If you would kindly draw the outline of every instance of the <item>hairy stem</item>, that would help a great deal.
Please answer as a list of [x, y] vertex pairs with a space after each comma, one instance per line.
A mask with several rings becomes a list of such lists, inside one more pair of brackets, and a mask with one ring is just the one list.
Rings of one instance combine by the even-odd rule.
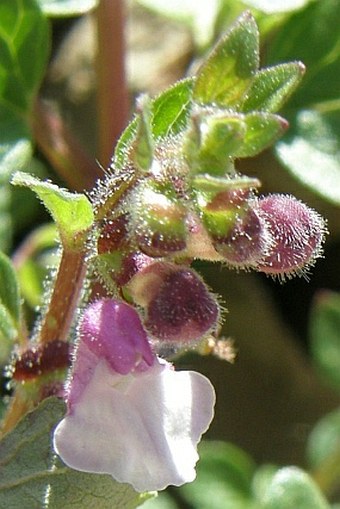
[[55, 282], [48, 308], [42, 323], [39, 336], [39, 342], [44, 343], [55, 340], [67, 341], [70, 327], [72, 323], [82, 289], [86, 271], [86, 265], [85, 261], [86, 251], [75, 251], [64, 249], [62, 255]]

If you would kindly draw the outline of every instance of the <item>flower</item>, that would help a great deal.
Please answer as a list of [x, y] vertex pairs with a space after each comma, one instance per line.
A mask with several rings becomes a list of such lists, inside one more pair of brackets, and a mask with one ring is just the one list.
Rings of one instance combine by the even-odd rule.
[[92, 304], [85, 310], [79, 331], [79, 342], [72, 373], [68, 386], [67, 413], [54, 432], [54, 448], [64, 462], [70, 467], [80, 471], [111, 474], [117, 481], [131, 484], [137, 492], [161, 490], [170, 485], [178, 486], [195, 479], [195, 465], [198, 459], [197, 444], [212, 420], [215, 397], [214, 389], [208, 379], [198, 373], [190, 371], [177, 372], [170, 363], [154, 355], [138, 315], [134, 308], [125, 303], [109, 299], [103, 299]]

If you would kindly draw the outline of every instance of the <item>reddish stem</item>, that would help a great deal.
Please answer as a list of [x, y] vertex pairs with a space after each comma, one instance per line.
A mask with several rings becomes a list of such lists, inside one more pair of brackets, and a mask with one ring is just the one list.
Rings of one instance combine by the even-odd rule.
[[34, 108], [32, 118], [32, 127], [34, 137], [40, 149], [55, 170], [72, 190], [81, 191], [85, 189], [91, 189], [98, 178], [102, 176], [102, 172], [96, 163], [85, 151], [79, 142], [68, 129], [59, 115], [49, 107], [41, 101], [37, 101]]
[[111, 160], [114, 147], [128, 120], [129, 112], [129, 99], [126, 81], [125, 64], [124, 58], [125, 52], [124, 27], [124, 2], [120, 0], [100, 0], [97, 10], [97, 31], [98, 47], [97, 70], [98, 83], [97, 88], [98, 122], [98, 145], [99, 162], [106, 168]]
[[40, 343], [46, 343], [56, 339], [67, 342], [70, 329], [75, 313], [82, 288], [85, 275], [86, 274], [85, 251], [71, 251], [64, 247], [61, 259], [48, 308], [43, 320], [40, 331], [39, 338]]

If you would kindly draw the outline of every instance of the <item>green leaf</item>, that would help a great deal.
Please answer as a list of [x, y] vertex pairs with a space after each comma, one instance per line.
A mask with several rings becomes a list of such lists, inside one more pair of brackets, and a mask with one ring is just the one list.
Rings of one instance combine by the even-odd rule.
[[4, 254], [0, 252], [0, 364], [4, 364], [8, 359], [13, 347], [13, 341], [17, 338], [20, 316], [20, 297], [18, 284], [16, 274], [10, 260]]
[[255, 8], [264, 12], [265, 13], [269, 14], [287, 12], [301, 8], [312, 0], [245, 0], [244, 3], [249, 6]]
[[13, 171], [24, 168], [32, 156], [32, 148], [27, 127], [23, 119], [6, 107], [0, 105], [0, 249], [4, 251], [8, 251], [10, 247], [12, 239], [12, 227], [11, 202], [12, 194], [9, 182], [12, 175]]
[[214, 194], [223, 191], [228, 191], [244, 189], [248, 189], [260, 187], [261, 183], [258, 179], [252, 178], [245, 176], [235, 176], [232, 178], [226, 178], [216, 177], [206, 174], [204, 175], [199, 175], [195, 176], [192, 180], [192, 184], [195, 189], [202, 192], [206, 193], [210, 193]]
[[259, 62], [259, 36], [257, 26], [254, 19], [250, 13], [246, 12], [237, 20], [226, 35], [224, 36], [201, 66], [198, 73], [193, 92], [193, 99], [202, 104], [215, 104], [225, 107], [231, 107], [237, 105], [248, 87], [258, 68]]
[[115, 170], [122, 169], [127, 162], [127, 157], [129, 154], [129, 149], [133, 142], [137, 132], [139, 120], [139, 118], [137, 114], [134, 119], [130, 122], [123, 132], [118, 141], [115, 148], [113, 161], [111, 167]]
[[181, 509], [180, 507], [172, 497], [166, 491], [164, 492], [159, 492], [157, 496], [143, 504], [143, 509]]
[[201, 46], [208, 45], [215, 35], [215, 25], [221, 4], [219, 0], [168, 0], [138, 0], [138, 2], [146, 7], [159, 13], [163, 16], [169, 17], [186, 24], [191, 28], [196, 43]]
[[7, 434], [0, 443], [0, 507], [15, 509], [86, 509], [94, 508], [107, 509], [133, 509], [143, 503], [151, 495], [147, 494], [137, 494], [129, 485], [116, 483], [110, 475], [98, 475], [81, 473], [65, 467], [60, 460], [56, 457], [51, 449], [51, 433], [56, 424], [61, 420], [65, 412], [65, 404], [56, 398], [49, 398], [39, 405], [36, 410], [28, 414], [20, 422], [15, 429]]
[[276, 473], [279, 469], [277, 466], [269, 464], [264, 464], [257, 468], [252, 480], [252, 491], [256, 500], [260, 500], [263, 498], [264, 494], [271, 482]]
[[303, 184], [332, 204], [340, 206], [340, 141], [339, 137], [340, 121], [340, 110], [336, 112], [322, 113], [310, 110], [301, 110], [292, 123], [292, 128], [286, 137], [276, 145], [276, 153], [282, 163], [289, 172]]
[[49, 272], [58, 265], [59, 257], [56, 255], [58, 234], [54, 223], [49, 223], [39, 227], [30, 234], [28, 239], [25, 239], [29, 242], [30, 250], [30, 257], [26, 258], [23, 262], [17, 269], [22, 298], [23, 296], [26, 305], [27, 303], [32, 309], [36, 309], [37, 306], [41, 306], [45, 288], [44, 282], [45, 282]]
[[178, 82], [176, 84], [166, 90], [153, 100], [152, 109], [153, 114], [152, 119], [152, 128], [153, 134], [156, 139], [160, 137], [175, 135], [185, 129], [189, 117], [191, 106], [191, 100], [193, 84], [193, 78], [189, 78]]
[[8, 257], [0, 252], [0, 301], [8, 311], [14, 323], [18, 325], [20, 314], [20, 300], [19, 289], [16, 274], [14, 269]]
[[200, 148], [193, 147], [193, 156], [196, 160], [196, 164], [190, 166], [194, 171], [196, 166], [199, 173], [206, 173], [212, 175], [225, 175], [231, 157], [239, 150], [243, 143], [246, 133], [247, 128], [243, 118], [236, 115], [231, 115], [223, 117], [208, 117], [206, 121], [199, 126], [201, 133]]
[[296, 467], [286, 467], [281, 469], [276, 473], [264, 494], [262, 501], [261, 499], [263, 509], [327, 509], [329, 506], [316, 485], [308, 475], [302, 470]]
[[322, 466], [327, 462], [332, 470], [332, 476], [336, 470], [339, 478], [340, 472], [340, 466], [339, 462], [340, 452], [340, 409], [338, 409], [327, 415], [320, 420], [313, 429], [308, 439], [307, 448], [306, 452], [309, 463], [312, 469], [317, 469]]
[[340, 391], [340, 294], [327, 291], [323, 291], [318, 294], [312, 309], [310, 321], [310, 330], [311, 348], [313, 357], [317, 366], [326, 379], [336, 388]]
[[178, 490], [179, 495], [189, 504], [196, 509], [244, 509], [250, 507], [251, 499], [251, 479], [255, 468], [251, 459], [241, 450], [230, 444], [219, 442], [203, 442], [199, 448], [200, 458], [197, 467], [197, 479], [192, 483], [185, 485]]
[[299, 59], [306, 65], [307, 71], [301, 87], [295, 93], [290, 102], [290, 107], [308, 108], [317, 103], [328, 101], [339, 101], [340, 51], [340, 33], [339, 29], [340, 9], [340, 2], [336, 0], [324, 0], [316, 2], [312, 2], [304, 9], [295, 13], [288, 18], [287, 22], [281, 25], [281, 30], [277, 30], [268, 47], [268, 61], [273, 63]]
[[62, 242], [69, 247], [75, 247], [75, 237], [88, 229], [92, 224], [94, 220], [93, 210], [91, 204], [85, 195], [76, 193], [71, 193], [49, 182], [43, 182], [30, 175], [21, 172], [17, 172], [14, 176], [11, 184], [29, 187], [37, 194], [46, 207], [57, 224]]
[[150, 118], [151, 114], [150, 107], [150, 98], [145, 94], [138, 98], [137, 107], [140, 112], [137, 118], [137, 127], [134, 140], [131, 146], [131, 159], [136, 163], [137, 167], [143, 171], [148, 171], [151, 166], [153, 158], [153, 141], [151, 131]]
[[5, 106], [15, 112], [25, 113], [31, 108], [33, 99], [43, 75], [49, 51], [49, 29], [47, 21], [35, 0], [1, 0], [0, 5], [0, 107]]
[[245, 112], [249, 112], [253, 110], [259, 110], [269, 112], [275, 112], [280, 109], [296, 88], [301, 81], [305, 71], [304, 65], [300, 62], [293, 62], [262, 69], [257, 72], [245, 94], [245, 97], [240, 107], [240, 111]]
[[87, 12], [95, 8], [98, 4], [98, 0], [38, 0], [39, 5], [45, 14], [49, 16], [55, 17], [78, 16]]
[[17, 328], [7, 308], [0, 302], [0, 364], [3, 366], [8, 360], [10, 355], [13, 348], [13, 343], [16, 338], [18, 333]]
[[288, 123], [280, 116], [268, 113], [260, 112], [256, 112], [245, 115], [243, 120], [246, 127], [243, 142], [240, 147], [233, 155], [235, 157], [250, 157], [254, 156], [273, 144], [276, 139], [281, 136], [283, 132], [287, 129]]
[[[191, 105], [191, 98], [193, 82], [193, 78], [188, 78], [173, 85], [151, 101], [151, 128], [154, 139], [175, 135], [185, 129], [188, 121]], [[123, 132], [116, 146], [114, 156], [114, 167], [120, 169], [127, 163], [127, 157], [137, 135], [140, 115], [136, 115]]]

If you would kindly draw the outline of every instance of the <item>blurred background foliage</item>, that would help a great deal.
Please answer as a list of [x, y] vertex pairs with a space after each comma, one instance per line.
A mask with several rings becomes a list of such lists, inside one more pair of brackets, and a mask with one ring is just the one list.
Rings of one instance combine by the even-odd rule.
[[[304, 80], [281, 113], [291, 123], [288, 132], [273, 148], [252, 159], [243, 160], [239, 170], [262, 181], [261, 193], [277, 192], [294, 194], [326, 217], [330, 234], [327, 239], [324, 258], [318, 261], [308, 278], [296, 278], [283, 284], [259, 274], [233, 272], [218, 265], [200, 263], [196, 266], [213, 290], [220, 295], [228, 310], [223, 330], [224, 335], [233, 339], [238, 356], [234, 365], [215, 357], [201, 357], [189, 354], [179, 360], [182, 366], [198, 369], [210, 378], [217, 391], [216, 417], [206, 437], [212, 440], [225, 441], [202, 445], [197, 482], [179, 489], [172, 489], [144, 505], [154, 509], [195, 508], [256, 508], [254, 497], [262, 507], [280, 509], [279, 501], [275, 506], [265, 500], [265, 490], [280, 466], [295, 465], [309, 470], [337, 508], [340, 503], [340, 412], [340, 66], [340, 4], [338, 0], [199, 0], [168, 1], [164, 0], [132, 0], [125, 5], [126, 65], [131, 111], [137, 94], [146, 91], [153, 95], [183, 76], [194, 72], [204, 54], [242, 11], [250, 8], [260, 28], [262, 49], [261, 67], [293, 60], [302, 60], [307, 68]], [[21, 124], [12, 128], [16, 135], [21, 131], [20, 143], [12, 144], [9, 130], [0, 147], [0, 248], [11, 255], [18, 275], [27, 318], [32, 323], [36, 308], [42, 304], [45, 278], [48, 270], [57, 264], [56, 233], [43, 209], [29, 190], [9, 187], [10, 176], [19, 169], [70, 187], [66, 177], [53, 169], [41, 151], [30, 144], [30, 135]], [[92, 159], [98, 159], [98, 126], [96, 108], [96, 23], [90, 9], [96, 5], [95, 0], [39, 0], [41, 7], [51, 19], [51, 52], [40, 95], [59, 115], [83, 145]], [[300, 485], [302, 471], [287, 471], [284, 482]], [[317, 505], [282, 505], [282, 507], [328, 507], [320, 500]], [[43, 67], [47, 53], [34, 68]], [[5, 353], [1, 360], [5, 366], [7, 360]], [[6, 393], [6, 378], [2, 386]], [[7, 125], [3, 116], [0, 124]]]

